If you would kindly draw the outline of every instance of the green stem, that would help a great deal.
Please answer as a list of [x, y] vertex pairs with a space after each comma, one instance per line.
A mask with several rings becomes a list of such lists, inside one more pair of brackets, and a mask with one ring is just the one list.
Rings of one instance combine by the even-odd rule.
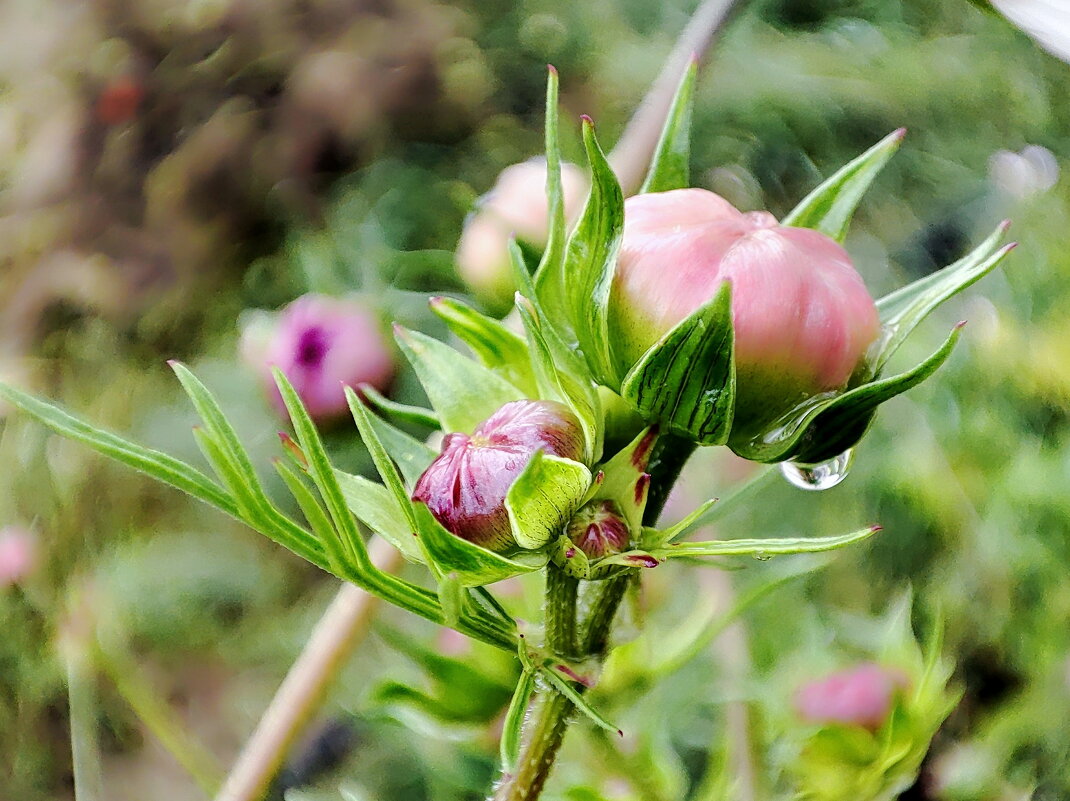
[[[538, 798], [551, 771], [574, 709], [573, 703], [559, 693], [546, 689], [541, 703], [533, 717], [529, 738], [525, 744], [517, 772], [504, 778], [493, 798], [497, 801], [533, 801]], [[599, 590], [590, 607], [581, 636], [580, 657], [602, 656], [606, 650], [613, 621], [628, 587], [637, 575], [638, 570], [631, 570], [619, 576], [599, 582]], [[692, 442], [670, 435], [663, 435], [655, 446], [648, 468], [652, 478], [643, 525], [655, 525], [669, 494], [683, 467], [696, 447]], [[554, 607], [561, 600], [559, 596], [548, 603], [547, 616], [547, 640], [551, 647], [560, 635], [556, 628], [562, 621], [562, 613]], [[557, 568], [550, 564], [547, 575], [548, 590], [559, 587], [557, 578], [549, 578]], [[574, 622], [575, 599], [573, 595], [572, 612]]]
[[577, 642], [576, 615], [578, 580], [550, 562], [546, 570], [546, 643], [554, 654], [570, 659], [576, 656]]

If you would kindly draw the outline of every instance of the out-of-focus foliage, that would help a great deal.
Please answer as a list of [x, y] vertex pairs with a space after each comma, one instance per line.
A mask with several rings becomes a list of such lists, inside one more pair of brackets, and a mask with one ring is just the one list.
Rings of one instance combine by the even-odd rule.
[[[1006, 267], [940, 313], [901, 363], [923, 356], [957, 318], [969, 319], [960, 348], [934, 380], [884, 407], [846, 483], [825, 493], [803, 493], [774, 478], [717, 524], [721, 534], [811, 535], [879, 522], [885, 532], [814, 570], [813, 556], [734, 565], [729, 574], [665, 565], [649, 573], [627, 612], [647, 630], [609, 663], [603, 689], [626, 739], [620, 744], [581, 723], [568, 738], [548, 798], [779, 798], [797, 724], [786, 705], [799, 683], [879, 653], [878, 622], [909, 584], [914, 593], [914, 627], [924, 643], [939, 619], [960, 702], [941, 729], [910, 797], [959, 801], [1055, 800], [1070, 796], [1070, 734], [1064, 726], [1070, 695], [1070, 329], [1069, 191], [1057, 175], [1070, 154], [1070, 70], [997, 15], [952, 0], [756, 0], [743, 4], [699, 80], [691, 163], [694, 180], [742, 207], [783, 213], [830, 171], [900, 125], [910, 134], [861, 206], [847, 246], [875, 295], [952, 260], [1006, 215], [1021, 246]], [[276, 308], [305, 291], [362, 292], [385, 318], [445, 335], [424, 304], [427, 293], [461, 292], [449, 255], [473, 199], [491, 186], [500, 169], [540, 152], [545, 62], [561, 72], [564, 121], [589, 112], [608, 145], [646, 89], [693, 4], [598, 0], [589, 3], [312, 0], [71, 3], [10, 0], [0, 8], [0, 370], [136, 439], [196, 461], [189, 411], [162, 361], [175, 356], [193, 362], [233, 417], [268, 483], [278, 423], [252, 376], [236, 368], [237, 319], [244, 308]], [[0, 425], [0, 524], [28, 525], [40, 537], [41, 562], [29, 580], [0, 594], [0, 799], [69, 798], [71, 769], [64, 671], [53, 644], [74, 610], [89, 618], [100, 649], [128, 663], [224, 765], [233, 758], [333, 590], [320, 574], [222, 517], [13, 415]], [[323, 714], [353, 727], [334, 769], [289, 798], [481, 798], [492, 776], [496, 730], [514, 666], [441, 639], [431, 627], [389, 611], [334, 690]], [[108, 798], [202, 797], [102, 672], [97, 708]], [[690, 467], [680, 499], [724, 496], [754, 468], [706, 451]], [[329, 444], [347, 470], [369, 467], [346, 427], [328, 432]], [[518, 617], [535, 617], [539, 582], [524, 580], [508, 603]], [[392, 390], [398, 401], [420, 400], [414, 376], [402, 372]], [[719, 612], [747, 603], [735, 625], [713, 631]], [[564, 130], [566, 157], [581, 161], [575, 124]]]

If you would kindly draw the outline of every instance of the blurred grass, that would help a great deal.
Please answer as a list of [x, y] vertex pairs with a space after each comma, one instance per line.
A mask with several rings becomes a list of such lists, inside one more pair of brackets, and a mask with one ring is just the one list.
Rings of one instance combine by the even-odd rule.
[[[591, 113], [608, 143], [620, 131], [685, 21], [691, 4], [600, 0], [584, 4], [388, 0], [378, 3], [112, 2], [85, 6], [68, 19], [68, 4], [24, 1], [5, 5], [0, 85], [0, 367], [99, 423], [194, 459], [190, 415], [163, 360], [189, 360], [220, 395], [261, 464], [274, 453], [276, 424], [250, 376], [236, 367], [237, 319], [244, 308], [276, 307], [308, 289], [365, 291], [387, 318], [441, 333], [423, 305], [427, 292], [462, 292], [449, 256], [466, 212], [502, 168], [539, 152], [544, 65], [552, 61], [562, 74], [563, 120]], [[865, 625], [911, 586], [921, 633], [940, 615], [964, 697], [934, 745], [925, 783], [909, 797], [957, 800], [1070, 797], [1070, 734], [1063, 723], [1070, 700], [1070, 442], [1070, 331], [1067, 324], [1070, 206], [1066, 179], [1034, 197], [1016, 198], [991, 179], [987, 164], [995, 151], [1043, 144], [1066, 172], [1070, 70], [999, 19], [961, 1], [753, 0], [733, 23], [700, 80], [692, 165], [696, 181], [742, 206], [784, 213], [820, 178], [899, 125], [911, 133], [860, 209], [847, 244], [873, 291], [885, 291], [953, 259], [1005, 215], [1021, 245], [1005, 268], [938, 313], [903, 362], [925, 351], [961, 317], [971, 320], [959, 350], [935, 379], [884, 408], [845, 485], [811, 495], [778, 484], [718, 525], [720, 533], [824, 534], [879, 521], [884, 533], [758, 603], [746, 616], [755, 673], [740, 690], [716, 681], [717, 646], [619, 711], [638, 735], [619, 758], [581, 730], [571, 735], [550, 797], [691, 797], [726, 730], [721, 700], [740, 691], [773, 722], [796, 677], [783, 670], [816, 652], [830, 665], [866, 655]], [[131, 648], [146, 679], [225, 763], [234, 756], [332, 590], [316, 572], [231, 522], [14, 416], [0, 430], [0, 523], [31, 524], [46, 545], [43, 566], [25, 586], [0, 592], [0, 777], [0, 799], [70, 798], [71, 766], [65, 672], [53, 645], [77, 598], [97, 630]], [[328, 714], [359, 720], [357, 747], [307, 798], [451, 798], [480, 798], [493, 769], [493, 723], [459, 727], [381, 703], [374, 689], [387, 678], [433, 691], [421, 668], [375, 640], [353, 660], [328, 706]], [[96, 678], [97, 713], [108, 798], [202, 798], [105, 679]], [[691, 594], [710, 592], [696, 571], [654, 573], [632, 613], [671, 630], [688, 612]], [[696, 499], [725, 494], [743, 470], [736, 462], [703, 453], [681, 494]], [[134, 116], [118, 125], [100, 120], [99, 99], [122, 76], [144, 90]], [[354, 470], [368, 464], [350, 429], [331, 433], [331, 445]], [[775, 562], [747, 564], [731, 578], [743, 590], [782, 568]], [[430, 626], [390, 613], [385, 624], [435, 646]], [[418, 399], [412, 375], [401, 375], [394, 396]], [[565, 155], [579, 159], [576, 125], [568, 125]], [[627, 778], [643, 766], [655, 772], [645, 790]]]

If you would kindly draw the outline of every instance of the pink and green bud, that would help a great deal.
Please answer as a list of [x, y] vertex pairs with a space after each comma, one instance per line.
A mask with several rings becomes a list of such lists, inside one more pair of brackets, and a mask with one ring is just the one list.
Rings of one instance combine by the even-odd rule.
[[797, 691], [794, 698], [795, 710], [802, 720], [809, 723], [855, 726], [875, 731], [883, 726], [891, 712], [896, 695], [907, 687], [908, 681], [903, 672], [872, 663], [866, 663], [830, 675], [823, 679], [808, 683]]
[[616, 504], [610, 500], [596, 500], [587, 504], [577, 511], [570, 522], [566, 532], [570, 541], [588, 557], [594, 559], [620, 553], [628, 548], [630, 537], [629, 527]]
[[516, 547], [505, 503], [510, 488], [536, 452], [574, 460], [582, 459], [584, 439], [580, 423], [565, 405], [551, 401], [524, 400], [507, 403], [477, 427], [473, 434], [451, 433], [444, 438], [440, 454], [417, 481], [412, 498], [425, 503], [432, 514], [447, 530], [462, 538], [494, 551], [505, 551]]
[[299, 298], [274, 315], [261, 314], [243, 328], [240, 349], [242, 358], [258, 375], [280, 414], [286, 415], [285, 408], [272, 376], [272, 367], [279, 367], [292, 384], [312, 417], [318, 421], [328, 421], [345, 415], [349, 411], [343, 385], [354, 387], [367, 383], [380, 390], [387, 388], [394, 374], [395, 366], [391, 350], [374, 315], [360, 302], [350, 299], [339, 299], [309, 293]]
[[32, 573], [38, 562], [39, 551], [36, 537], [31, 532], [16, 526], [8, 526], [0, 529], [0, 590], [22, 582]]
[[[467, 220], [456, 250], [456, 262], [459, 276], [475, 294], [489, 304], [505, 308], [511, 303], [515, 289], [507, 244], [511, 237], [539, 252], [546, 247], [549, 231], [546, 191], [546, 163], [544, 159], [533, 159], [504, 169], [491, 191], [481, 199], [479, 207]], [[581, 209], [588, 184], [585, 174], [579, 167], [566, 163], [562, 165], [562, 195], [567, 219], [572, 219]]]
[[724, 281], [731, 284], [737, 382], [736, 417], [732, 435], [752, 436], [790, 409], [816, 394], [843, 388], [878, 335], [880, 324], [875, 304], [845, 250], [832, 239], [814, 230], [782, 226], [767, 212], [742, 213], [718, 195], [698, 188], [637, 195], [626, 200], [623, 239], [613, 286], [609, 314], [611, 352], [617, 369], [622, 376], [667, 332], [713, 298]]

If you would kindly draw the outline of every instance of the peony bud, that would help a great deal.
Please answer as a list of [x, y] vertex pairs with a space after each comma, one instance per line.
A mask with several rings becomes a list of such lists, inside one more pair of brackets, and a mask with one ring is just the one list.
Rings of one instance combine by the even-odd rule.
[[575, 460], [582, 457], [584, 441], [579, 421], [563, 404], [550, 401], [523, 400], [507, 403], [477, 427], [472, 436], [454, 432], [445, 437], [440, 454], [417, 481], [412, 498], [425, 503], [436, 519], [448, 530], [465, 539], [492, 550], [503, 551], [515, 547], [505, 503], [506, 496], [515, 479], [522, 473], [534, 452], [541, 450], [546, 454]]
[[[481, 201], [478, 210], [467, 220], [457, 247], [456, 260], [459, 275], [474, 293], [492, 305], [506, 306], [512, 301], [514, 288], [508, 251], [508, 241], [513, 235], [521, 242], [541, 251], [546, 245], [549, 232], [546, 192], [546, 165], [544, 159], [534, 159], [507, 167], [502, 171], [494, 187]], [[568, 163], [562, 165], [562, 195], [567, 220], [579, 212], [587, 186], [587, 179], [580, 168]]]
[[867, 663], [835, 673], [823, 679], [806, 684], [797, 691], [794, 700], [796, 711], [801, 719], [809, 723], [857, 726], [874, 731], [880, 728], [888, 718], [896, 694], [907, 686], [907, 679], [901, 672], [873, 663]]
[[628, 547], [630, 536], [629, 528], [615, 503], [609, 500], [598, 500], [588, 503], [576, 512], [568, 526], [566, 533], [573, 544], [577, 546], [589, 558], [595, 559], [622, 552]]
[[348, 408], [342, 384], [357, 387], [364, 382], [384, 391], [395, 372], [390, 349], [373, 315], [360, 303], [350, 299], [337, 299], [309, 293], [295, 300], [276, 315], [261, 315], [245, 326], [242, 335], [240, 349], [243, 360], [258, 372], [269, 394], [281, 414], [285, 415], [285, 407], [272, 378], [271, 368], [277, 366], [285, 373], [313, 418], [322, 422], [343, 415]]
[[712, 298], [724, 280], [731, 283], [737, 382], [737, 397], [733, 437], [755, 435], [797, 404], [819, 393], [843, 387], [879, 333], [879, 320], [874, 303], [845, 250], [830, 238], [814, 230], [781, 226], [768, 212], [740, 212], [716, 194], [699, 188], [631, 196], [625, 203], [625, 226], [609, 309], [612, 356], [622, 376], [666, 333]]
[[24, 580], [34, 569], [38, 560], [38, 549], [36, 539], [32, 533], [16, 526], [7, 526], [0, 530], [0, 589], [16, 584]]

